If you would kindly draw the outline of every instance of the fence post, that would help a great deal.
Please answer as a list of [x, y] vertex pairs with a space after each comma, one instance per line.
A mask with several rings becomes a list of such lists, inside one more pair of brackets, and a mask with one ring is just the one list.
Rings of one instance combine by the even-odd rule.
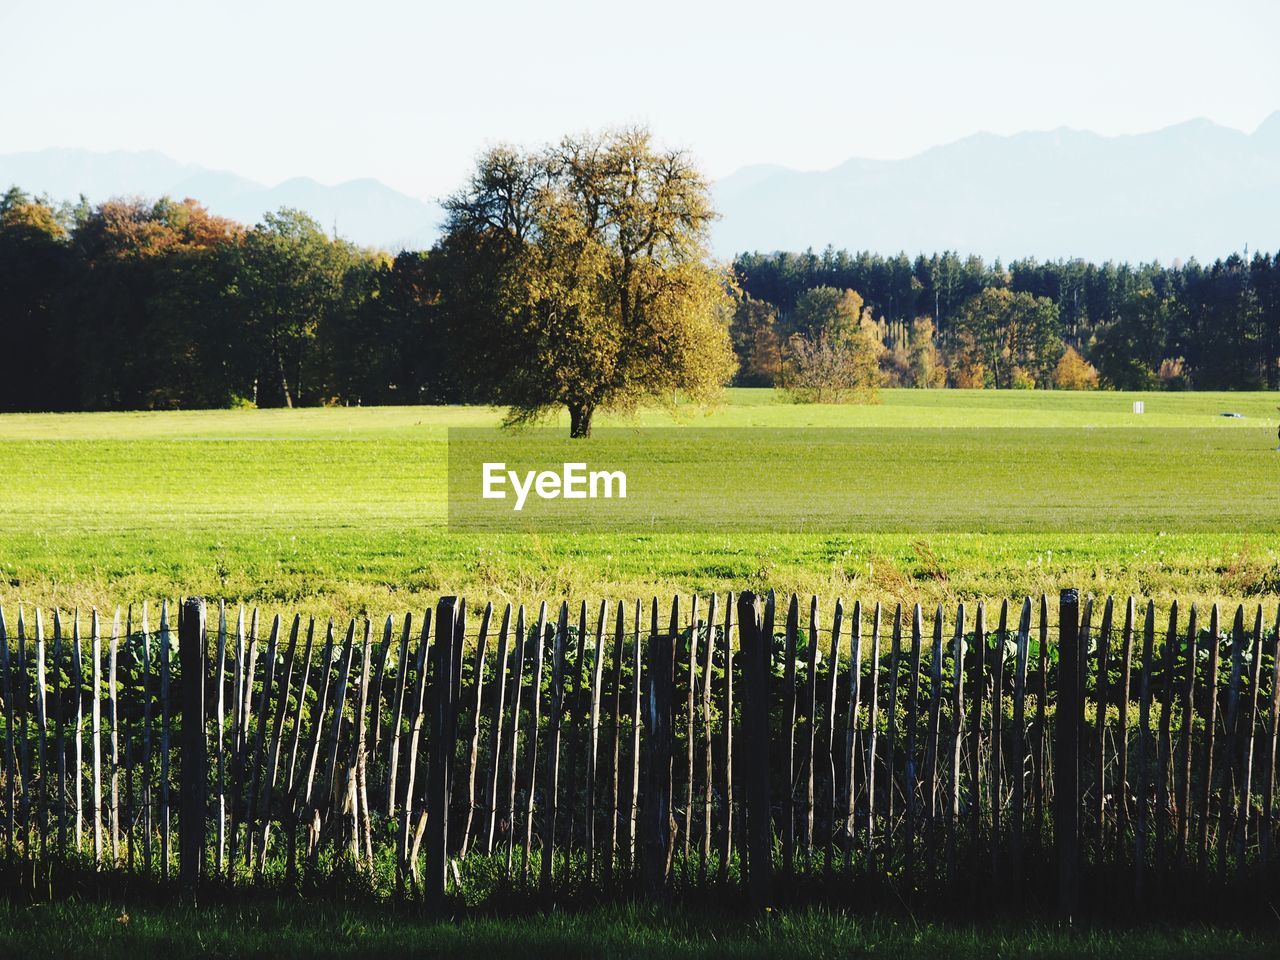
[[208, 778], [208, 765], [204, 721], [205, 711], [206, 656], [205, 643], [206, 607], [203, 598], [188, 598], [183, 601], [179, 627], [179, 660], [181, 669], [182, 755], [180, 786], [180, 811], [179, 864], [181, 883], [192, 888], [200, 879], [205, 845], [205, 794]]
[[549, 897], [552, 892], [558, 810], [560, 741], [565, 705], [565, 692], [564, 675], [569, 616], [568, 603], [562, 602], [553, 643], [552, 656], [552, 681], [548, 720], [547, 743], [547, 757], [543, 782], [544, 810], [540, 859], [540, 885], [543, 895]]
[[458, 611], [458, 597], [449, 596], [439, 599], [435, 620], [436, 640], [431, 652], [434, 657], [431, 700], [432, 723], [425, 808], [428, 828], [424, 890], [429, 906], [437, 909], [443, 906], [446, 891], [448, 864], [449, 771], [455, 748], [455, 704], [457, 691], [454, 677], [455, 647], [460, 641], [455, 628]]
[[1054, 831], [1059, 870], [1058, 911], [1061, 919], [1070, 922], [1076, 910], [1078, 895], [1079, 806], [1079, 728], [1080, 724], [1081, 662], [1079, 638], [1079, 595], [1076, 589], [1063, 589], [1060, 595], [1060, 645], [1058, 661], [1058, 699], [1054, 721], [1055, 733], [1054, 767], [1055, 777], [1055, 806]]
[[648, 739], [648, 760], [642, 819], [641, 847], [643, 874], [646, 893], [655, 899], [665, 894], [673, 854], [671, 796], [675, 658], [674, 637], [671, 632], [653, 632], [650, 638], [648, 682], [644, 706], [644, 716]]
[[745, 762], [746, 812], [747, 816], [748, 896], [753, 909], [761, 910], [772, 902], [772, 816], [769, 777], [769, 675], [772, 638], [764, 635], [761, 622], [760, 601], [754, 593], [744, 591], [738, 598], [739, 640], [743, 668], [742, 713], [743, 735], [736, 743], [749, 745], [741, 759]]

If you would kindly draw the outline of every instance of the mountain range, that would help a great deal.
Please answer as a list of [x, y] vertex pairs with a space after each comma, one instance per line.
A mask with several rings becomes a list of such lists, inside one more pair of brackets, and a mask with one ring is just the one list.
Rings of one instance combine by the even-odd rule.
[[[805, 172], [767, 164], [744, 168], [714, 184], [715, 202], [722, 215], [713, 229], [713, 249], [724, 258], [741, 251], [801, 250], [829, 246], [891, 254], [950, 250], [1006, 259], [1077, 257], [1093, 260], [1209, 260], [1243, 248], [1271, 250], [1280, 247], [1280, 115], [1277, 111], [1250, 135], [1201, 119], [1138, 135], [1110, 136], [1064, 128], [1004, 136], [982, 133], [899, 160], [853, 159], [830, 170]], [[61, 148], [0, 155], [0, 189], [12, 184], [62, 200], [84, 195], [94, 202], [123, 195], [195, 197], [214, 212], [251, 224], [280, 206], [298, 207], [355, 243], [394, 250], [430, 246], [443, 216], [439, 204], [404, 194], [370, 178], [329, 186], [301, 176], [270, 187], [231, 173], [176, 161], [159, 152], [99, 152]]]
[[746, 167], [716, 184], [716, 201], [722, 216], [713, 233], [717, 251], [820, 249], [827, 246], [885, 253], [950, 250], [993, 257], [1083, 258], [1093, 260], [1212, 259], [1244, 248], [1273, 250], [1280, 247], [1280, 115], [1277, 111], [1251, 135], [1200, 119], [1141, 135], [1107, 136], [1069, 129], [1001, 136], [982, 133], [896, 161], [851, 160], [829, 171], [804, 172], [769, 166]]
[[372, 179], [357, 179], [331, 186], [302, 176], [268, 186], [231, 173], [180, 162], [156, 151], [95, 151], [56, 148], [0, 156], [0, 191], [14, 184], [33, 194], [46, 194], [56, 200], [73, 200], [83, 193], [92, 203], [119, 196], [195, 198], [212, 212], [254, 225], [266, 213], [286, 206], [304, 210], [325, 227], [358, 244], [395, 250], [423, 248], [434, 242], [443, 215], [439, 205], [406, 195]]

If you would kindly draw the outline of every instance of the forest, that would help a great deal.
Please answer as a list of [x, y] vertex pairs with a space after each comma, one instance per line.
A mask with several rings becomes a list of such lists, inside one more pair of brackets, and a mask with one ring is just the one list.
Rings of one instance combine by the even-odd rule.
[[1045, 307], [1033, 327], [1052, 345], [1034, 385], [1050, 386], [1049, 363], [1074, 350], [1096, 371], [1096, 386], [1115, 389], [1275, 390], [1280, 386], [1280, 253], [1231, 254], [1208, 266], [1192, 261], [1172, 265], [1016, 260], [1006, 266], [948, 252], [910, 257], [828, 250], [820, 253], [741, 254], [733, 265], [742, 293], [735, 316], [734, 341], [743, 362], [738, 375], [742, 383], [770, 384], [777, 378], [760, 359], [753, 362], [750, 345], [764, 341], [766, 358], [775, 339], [781, 343], [804, 325], [818, 288], [856, 291], [883, 331], [887, 356], [881, 360], [896, 386], [937, 386], [943, 382], [910, 362], [935, 340], [939, 361], [947, 365], [945, 383], [955, 386], [996, 386], [994, 369], [973, 371], [972, 339], [997, 338], [1018, 361], [1017, 332], [990, 310], [1004, 300]]
[[[480, 402], [508, 403], [520, 360], [486, 318], [511, 298], [493, 287], [494, 235], [520, 238], [521, 223], [477, 230], [503, 189], [502, 176], [551, 177], [527, 156], [493, 155], [483, 159], [470, 186], [449, 202], [441, 240], [431, 250], [390, 253], [353, 246], [299, 211], [282, 209], [250, 227], [209, 213], [194, 199], [115, 199], [100, 203], [58, 204], [12, 187], [0, 197], [0, 330], [10, 362], [0, 382], [0, 410], [109, 410]], [[701, 269], [681, 276], [682, 315], [705, 314], [720, 331], [700, 329], [679, 350], [712, 355], [726, 332], [737, 366], [716, 360], [687, 382], [787, 387], [822, 365], [822, 346], [841, 329], [860, 333], [861, 378], [884, 386], [1255, 390], [1280, 388], [1280, 254], [1234, 253], [1210, 265], [1017, 260], [1006, 265], [952, 252], [887, 256], [866, 252], [740, 253], [731, 264], [714, 264], [704, 251], [682, 252], [667, 261]], [[526, 277], [560, 277], [554, 250], [574, 250], [576, 271], [561, 278], [563, 289], [576, 290], [586, 250], [552, 204], [539, 207], [545, 258], [520, 265]], [[702, 206], [708, 191], [696, 185], [674, 216], [699, 236], [713, 213]], [[624, 256], [616, 256], [625, 285], [613, 303], [630, 304], [638, 269]], [[542, 333], [565, 311], [548, 309], [521, 314]], [[655, 179], [670, 173], [668, 156], [653, 165]], [[564, 293], [580, 317], [590, 307]], [[845, 398], [818, 390], [803, 395], [811, 399]], [[673, 363], [671, 354], [648, 358], [653, 365]], [[631, 330], [653, 321], [635, 312]]]

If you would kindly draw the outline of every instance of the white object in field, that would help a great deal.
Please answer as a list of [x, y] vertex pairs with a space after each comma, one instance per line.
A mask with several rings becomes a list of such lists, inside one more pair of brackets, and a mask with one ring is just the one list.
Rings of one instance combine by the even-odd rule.
[[1145, 401], [1138, 400], [1133, 402], [1133, 414], [1143, 414], [1145, 410]]

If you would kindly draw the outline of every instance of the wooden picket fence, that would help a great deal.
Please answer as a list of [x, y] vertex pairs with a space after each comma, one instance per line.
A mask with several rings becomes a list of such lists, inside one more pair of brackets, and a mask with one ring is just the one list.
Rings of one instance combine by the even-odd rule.
[[1105, 870], [1141, 902], [1158, 878], [1246, 874], [1276, 867], [1275, 764], [1280, 693], [1277, 629], [1240, 607], [1228, 625], [1211, 611], [1087, 599], [1065, 590], [1060, 598], [927, 611], [783, 600], [748, 593], [665, 602], [484, 608], [474, 622], [463, 601], [446, 597], [424, 616], [326, 625], [296, 617], [288, 624], [187, 599], [175, 614], [163, 604], [154, 630], [147, 607], [112, 618], [0, 612], [0, 678], [4, 731], [0, 824], [5, 862], [143, 874], [184, 884], [290, 882], [341, 868], [390, 876], [396, 893], [442, 906], [481, 870], [504, 889], [556, 903], [589, 891], [642, 891], [654, 897], [740, 888], [755, 907], [823, 895], [851, 876], [905, 899], [977, 882], [1014, 899], [1049, 875], [1059, 911], [1076, 912], [1081, 877]]

